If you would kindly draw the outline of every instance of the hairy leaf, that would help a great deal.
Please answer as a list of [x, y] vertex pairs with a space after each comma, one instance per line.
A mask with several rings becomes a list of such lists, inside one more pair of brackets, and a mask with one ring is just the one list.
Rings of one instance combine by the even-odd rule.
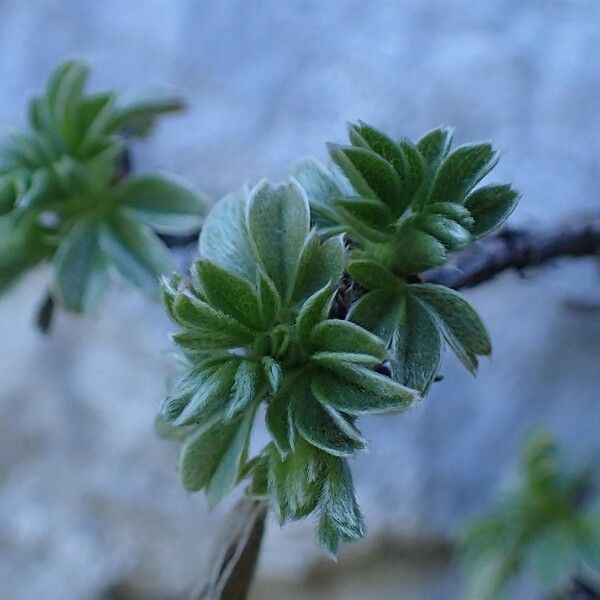
[[284, 299], [288, 299], [294, 285], [300, 254], [309, 230], [309, 207], [306, 195], [298, 183], [292, 180], [289, 184], [276, 186], [265, 180], [252, 189], [248, 203], [248, 226], [261, 263]]
[[465, 202], [465, 206], [469, 211], [475, 223], [471, 229], [471, 233], [474, 238], [478, 238], [491, 232], [500, 227], [512, 213], [519, 201], [519, 194], [508, 185], [491, 185], [481, 187], [468, 196]]

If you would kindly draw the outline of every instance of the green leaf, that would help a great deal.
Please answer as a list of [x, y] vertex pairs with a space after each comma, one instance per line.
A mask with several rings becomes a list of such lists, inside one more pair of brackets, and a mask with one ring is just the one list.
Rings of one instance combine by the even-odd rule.
[[283, 375], [282, 368], [280, 364], [269, 356], [264, 356], [261, 360], [265, 376], [270, 390], [272, 394], [276, 394], [279, 390]]
[[290, 408], [294, 425], [305, 440], [314, 446], [334, 456], [348, 456], [363, 448], [363, 444], [345, 434], [312, 394], [308, 386], [299, 385], [294, 388], [295, 393], [292, 399]]
[[116, 188], [114, 194], [114, 201], [126, 208], [140, 221], [158, 231], [167, 233], [192, 231], [200, 226], [206, 211], [206, 204], [184, 181], [172, 176], [153, 174], [126, 177]]
[[365, 536], [364, 520], [354, 494], [354, 488], [349, 468], [345, 460], [329, 458], [327, 465], [327, 476], [324, 480], [320, 503], [321, 513], [318, 529], [318, 537], [320, 542], [332, 557], [335, 558], [340, 541], [354, 541]]
[[84, 313], [93, 309], [97, 304], [106, 286], [107, 280], [106, 262], [101, 249], [98, 222], [94, 219], [89, 218], [81, 221], [72, 229], [62, 242], [57, 251], [53, 260], [55, 271], [55, 295], [66, 309], [79, 313]]
[[296, 163], [292, 170], [292, 175], [305, 190], [311, 207], [311, 216], [313, 220], [323, 232], [331, 233], [335, 235], [340, 226], [338, 217], [332, 203], [333, 199], [346, 195], [347, 191], [323, 165], [311, 158], [306, 158]]
[[276, 449], [283, 458], [294, 445], [294, 429], [291, 418], [290, 409], [290, 399], [293, 392], [290, 387], [286, 387], [286, 389], [274, 395], [267, 407], [266, 414], [266, 425]]
[[261, 312], [262, 322], [267, 328], [273, 325], [281, 306], [281, 300], [277, 291], [272, 281], [267, 275], [260, 271], [257, 277], [258, 285], [258, 294]]
[[430, 167], [436, 168], [447, 155], [452, 144], [453, 132], [452, 128], [438, 128], [431, 131], [418, 141], [416, 147], [422, 156], [426, 164]]
[[431, 213], [444, 216], [452, 220], [461, 225], [465, 228], [470, 230], [474, 223], [474, 220], [468, 209], [458, 204], [446, 202], [440, 202], [438, 203], [432, 203], [426, 207], [426, 213]]
[[348, 198], [339, 198], [334, 200], [334, 204], [344, 219], [359, 231], [366, 227], [370, 232], [370, 239], [373, 238], [372, 241], [385, 241], [389, 239], [394, 219], [388, 208], [380, 201], [376, 199], [357, 197], [352, 197]]
[[229, 446], [220, 461], [211, 479], [206, 492], [209, 505], [214, 506], [220, 502], [235, 486], [239, 479], [243, 465], [247, 456], [249, 440], [251, 430], [255, 412], [255, 410], [250, 410], [244, 416]]
[[402, 307], [401, 298], [397, 290], [379, 289], [367, 293], [352, 305], [346, 318], [378, 336], [387, 345], [391, 344], [390, 343], [400, 316], [400, 312]]
[[265, 270], [272, 280], [284, 300], [288, 299], [293, 289], [301, 251], [309, 231], [310, 218], [308, 200], [302, 188], [293, 179], [289, 184], [274, 186], [265, 179], [252, 190], [248, 203], [248, 226], [260, 260]]
[[295, 305], [304, 300], [330, 282], [337, 283], [342, 277], [345, 264], [345, 251], [342, 236], [331, 237], [322, 244], [319, 244], [316, 233], [312, 232], [307, 238], [302, 250], [293, 292], [291, 298], [291, 304]]
[[149, 133], [153, 125], [156, 116], [163, 114], [182, 111], [185, 107], [185, 103], [180, 97], [166, 94], [141, 95], [123, 106], [117, 107], [113, 110], [110, 121], [106, 124], [109, 131], [116, 131], [124, 128], [128, 133], [143, 137]]
[[167, 274], [174, 270], [174, 264], [169, 251], [163, 243], [146, 227], [137, 223], [134, 219], [122, 213], [114, 213], [102, 229], [101, 242], [103, 253], [123, 278], [150, 295], [157, 295], [159, 276]]
[[478, 238], [495, 230], [501, 226], [511, 214], [516, 207], [520, 197], [519, 193], [512, 189], [510, 185], [491, 185], [481, 187], [468, 196], [465, 202], [465, 206], [469, 211], [475, 223], [471, 229], [471, 233], [474, 238]]
[[178, 380], [172, 388], [162, 400], [159, 407], [158, 416], [162, 421], [170, 422], [175, 420], [185, 408], [198, 388], [198, 367], [195, 370]]
[[260, 330], [264, 328], [259, 300], [256, 291], [249, 281], [215, 264], [202, 260], [196, 262], [194, 267], [202, 286], [202, 290], [211, 305], [249, 327], [255, 330]]
[[398, 289], [400, 282], [390, 271], [374, 260], [373, 259], [352, 259], [348, 265], [347, 270], [351, 277], [355, 280], [362, 286], [368, 289], [388, 289], [393, 290]]
[[331, 362], [326, 370], [322, 370], [312, 378], [311, 388], [314, 394], [319, 401], [347, 414], [355, 415], [382, 414], [400, 412], [410, 408], [418, 398], [418, 393], [386, 377], [359, 365], [355, 365], [347, 363], [343, 364]]
[[320, 323], [314, 327], [310, 339], [310, 345], [316, 351], [352, 353], [367, 354], [375, 357], [382, 362], [386, 359], [386, 348], [384, 343], [376, 336], [359, 326], [351, 322], [335, 319], [330, 319]]
[[385, 160], [370, 150], [348, 146], [329, 144], [329, 151], [332, 159], [340, 168], [352, 184], [359, 195], [373, 199], [377, 198], [387, 205], [393, 215], [397, 217], [401, 215], [406, 207], [406, 202], [402, 197], [400, 179], [394, 168]]
[[317, 352], [310, 356], [312, 361], [322, 366], [329, 367], [334, 363], [343, 363], [347, 362], [355, 364], [359, 364], [368, 367], [372, 368], [382, 363], [380, 359], [369, 354], [365, 354], [352, 352]]
[[404, 181], [408, 167], [405, 156], [399, 146], [383, 133], [360, 120], [358, 125], [350, 124], [348, 128], [350, 140], [353, 145], [365, 147], [373, 151], [387, 161], [394, 167], [400, 178]]
[[84, 98], [79, 102], [78, 113], [78, 139], [81, 139], [78, 150], [78, 154], [85, 149], [86, 142], [89, 148], [92, 140], [96, 138], [104, 131], [115, 100], [115, 94], [111, 92], [104, 92], [90, 95]]
[[207, 427], [200, 427], [186, 439], [183, 445], [180, 456], [179, 467], [183, 485], [189, 491], [197, 491], [207, 486], [234, 437], [239, 427], [239, 423], [230, 421], [228, 422], [218, 421]]
[[395, 332], [392, 347], [394, 358], [392, 362], [392, 375], [395, 380], [410, 388], [418, 390], [424, 395], [438, 373], [442, 354], [442, 337], [440, 329], [434, 316], [430, 313], [429, 309], [416, 298], [407, 293], [405, 297], [404, 311]]
[[436, 238], [418, 228], [414, 222], [407, 221], [401, 228], [399, 233], [396, 252], [395, 269], [398, 271], [408, 275], [417, 274], [435, 266], [443, 264], [446, 260], [447, 252], [443, 244]]
[[271, 446], [270, 457], [270, 463], [269, 484], [275, 500], [274, 504], [282, 524], [287, 519], [297, 519], [306, 516], [316, 508], [320, 490], [319, 472], [320, 466], [314, 456], [315, 453], [311, 446], [299, 438], [297, 446], [293, 452], [288, 454], [283, 459]]
[[434, 214], [423, 214], [419, 219], [420, 228], [427, 233], [435, 237], [451, 251], [462, 249], [472, 240], [469, 231], [455, 221], [442, 215]]
[[196, 424], [203, 424], [217, 414], [228, 408], [228, 402], [234, 383], [236, 374], [240, 361], [231, 359], [214, 366], [210, 366], [197, 371], [196, 391], [184, 409], [173, 423], [178, 426]]
[[247, 192], [244, 188], [224, 197], [214, 205], [207, 216], [203, 225], [199, 240], [199, 248], [200, 256], [218, 265], [251, 281], [255, 279], [257, 268], [257, 260], [249, 238], [246, 222], [246, 202]]
[[425, 165], [424, 160], [420, 152], [416, 149], [414, 145], [408, 141], [401, 141], [399, 145], [405, 157], [407, 165], [407, 171], [403, 181], [403, 192], [410, 203], [413, 201], [423, 181], [425, 173]]
[[489, 143], [471, 144], [462, 146], [453, 151], [443, 162], [435, 178], [428, 202], [450, 202], [463, 203], [468, 192], [486, 175], [491, 171], [498, 161], [498, 155]]
[[463, 364], [472, 372], [476, 371], [478, 363], [477, 355], [488, 355], [492, 352], [489, 336], [482, 321], [474, 309], [456, 292], [440, 285], [430, 284], [414, 284], [410, 286], [410, 291], [414, 294], [430, 308], [437, 317], [441, 325], [445, 338]]
[[308, 298], [304, 303], [297, 317], [297, 327], [300, 340], [306, 344], [310, 344], [310, 337], [313, 329], [319, 323], [328, 317], [337, 290], [334, 285], [328, 284]]
[[235, 374], [231, 397], [226, 412], [226, 417], [230, 418], [247, 408], [255, 398], [258, 392], [258, 369], [257, 364], [248, 360], [242, 360]]

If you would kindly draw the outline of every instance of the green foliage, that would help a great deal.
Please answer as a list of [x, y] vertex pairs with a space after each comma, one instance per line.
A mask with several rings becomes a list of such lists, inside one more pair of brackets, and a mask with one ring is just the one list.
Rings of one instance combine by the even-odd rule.
[[[172, 337], [184, 356], [185, 368], [160, 407], [159, 418], [177, 428], [190, 428], [182, 449], [180, 467], [184, 487], [191, 490], [205, 489], [210, 502], [217, 502], [241, 479], [250, 478], [249, 494], [269, 496], [282, 521], [301, 518], [316, 509], [319, 513], [319, 539], [333, 555], [340, 542], [361, 538], [364, 529], [346, 460], [367, 444], [355, 425], [357, 415], [399, 412], [413, 405], [418, 393], [371, 369], [387, 360], [386, 346], [379, 338], [352, 322], [328, 317], [345, 264], [345, 250], [340, 236], [322, 240], [310, 227], [310, 212], [305, 192], [296, 182], [275, 186], [264, 180], [249, 193], [243, 190], [220, 201], [207, 218], [199, 243], [200, 255], [193, 265], [190, 280], [177, 276], [164, 282], [163, 295], [167, 310], [181, 330]], [[247, 460], [250, 431], [259, 403], [265, 403], [265, 421], [272, 440], [255, 458]]]
[[149, 293], [156, 294], [159, 275], [168, 273], [174, 268], [169, 253], [154, 232], [184, 232], [198, 227], [205, 212], [205, 204], [185, 183], [173, 177], [154, 174], [130, 176], [123, 172], [121, 161], [125, 150], [124, 135], [147, 135], [157, 115], [183, 108], [178, 98], [159, 97], [139, 98], [127, 104], [118, 103], [115, 92], [89, 93], [85, 91], [88, 74], [87, 66], [73, 60], [60, 65], [50, 78], [44, 93], [30, 100], [27, 131], [11, 133], [0, 149], [0, 293], [4, 291], [29, 268], [40, 262], [51, 261], [54, 271], [53, 296], [68, 310], [80, 313], [89, 311], [97, 304], [111, 271], [115, 271], [132, 284]]
[[465, 529], [462, 542], [468, 577], [468, 593], [471, 598], [496, 598], [503, 595], [512, 576], [523, 569], [532, 573], [545, 585], [556, 589], [574, 577], [584, 580], [600, 576], [600, 507], [591, 505], [589, 501], [590, 482], [589, 474], [566, 466], [551, 435], [543, 430], [535, 430], [528, 439], [522, 456], [519, 482], [489, 515], [475, 520]]
[[508, 185], [493, 185], [473, 189], [496, 164], [499, 155], [486, 143], [464, 145], [451, 152], [452, 132], [448, 129], [436, 129], [414, 144], [407, 140], [396, 142], [367, 124], [349, 125], [350, 146], [330, 144], [329, 151], [335, 167], [329, 170], [314, 161], [304, 160], [296, 165], [293, 174], [306, 190], [314, 214], [313, 219], [324, 235], [342, 231], [354, 242], [347, 266], [348, 274], [369, 291], [351, 309], [349, 318], [384, 339], [392, 350], [391, 371], [396, 381], [425, 393], [438, 373], [444, 338], [470, 372], [476, 370], [479, 356], [490, 354], [491, 346], [483, 324], [468, 303], [455, 293], [441, 287], [418, 283], [420, 273], [445, 262], [449, 253], [463, 248], [476, 238], [495, 230], [505, 221], [517, 204], [518, 194]]
[[[183, 485], [190, 490], [205, 490], [211, 504], [219, 500], [241, 480], [249, 479], [248, 494], [269, 499], [281, 521], [299, 519], [315, 511], [319, 514], [318, 538], [329, 554], [335, 555], [340, 544], [364, 536], [364, 522], [356, 501], [347, 459], [368, 445], [357, 426], [358, 416], [401, 412], [415, 404], [437, 375], [445, 340], [470, 371], [476, 371], [479, 356], [491, 353], [488, 335], [478, 315], [459, 294], [442, 286], [420, 283], [417, 273], [444, 261], [448, 252], [461, 248], [473, 238], [500, 225], [514, 206], [517, 197], [506, 185], [471, 190], [495, 163], [497, 157], [488, 144], [465, 146], [449, 154], [451, 138], [449, 130], [435, 130], [415, 145], [405, 141], [398, 144], [364, 123], [350, 128], [351, 146], [330, 146], [331, 156], [339, 168], [331, 171], [309, 159], [297, 164], [291, 182], [276, 186], [264, 180], [251, 190], [242, 189], [217, 202], [207, 217], [199, 239], [199, 255], [192, 266], [190, 279], [177, 274], [163, 283], [163, 298], [167, 312], [181, 329], [172, 337], [182, 353], [182, 371], [159, 409], [160, 430], [184, 441], [180, 464]], [[253, 419], [263, 403], [269, 443], [252, 458], [247, 458]]]

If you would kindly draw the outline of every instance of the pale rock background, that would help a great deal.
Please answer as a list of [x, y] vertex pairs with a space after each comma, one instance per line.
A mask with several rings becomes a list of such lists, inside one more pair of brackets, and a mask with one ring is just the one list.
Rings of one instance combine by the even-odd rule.
[[[579, 211], [598, 209], [600, 184], [600, 3], [590, 2], [184, 2], [0, 2], [0, 124], [23, 123], [26, 97], [39, 89], [52, 67], [69, 55], [91, 60], [94, 86], [130, 90], [152, 84], [168, 84], [185, 95], [191, 105], [186, 115], [165, 119], [152, 139], [135, 148], [136, 166], [179, 173], [215, 198], [246, 181], [285, 177], [293, 160], [308, 153], [325, 159], [325, 141], [344, 139], [346, 121], [361, 118], [399, 136], [418, 136], [439, 123], [456, 125], [458, 142], [492, 138], [505, 154], [493, 177], [514, 182], [524, 196], [511, 224], [542, 227]], [[32, 327], [32, 315], [45, 290], [46, 272], [35, 272], [0, 301], [0, 591], [2, 598], [178, 598], [201, 577], [212, 536], [227, 507], [209, 513], [203, 497], [184, 493], [175, 472], [176, 448], [153, 435], [153, 418], [169, 368], [169, 325], [160, 308], [129, 290], [115, 285], [99, 312], [88, 320], [59, 315], [51, 336], [43, 338]], [[598, 264], [582, 260], [562, 263], [523, 281], [512, 273], [467, 294], [489, 326], [494, 345], [493, 360], [484, 362], [475, 381], [448, 355], [443, 370], [445, 376], [419, 408], [407, 415], [363, 421], [372, 448], [354, 462], [355, 481], [370, 531], [368, 540], [344, 551], [336, 567], [316, 548], [310, 521], [281, 529], [271, 522], [254, 599], [314, 599], [461, 598], [460, 572], [448, 550], [463, 519], [484, 509], [515, 459], [524, 433], [540, 419], [554, 429], [568, 450], [593, 462], [600, 457], [600, 323], [596, 314], [567, 310], [567, 300], [599, 300]]]

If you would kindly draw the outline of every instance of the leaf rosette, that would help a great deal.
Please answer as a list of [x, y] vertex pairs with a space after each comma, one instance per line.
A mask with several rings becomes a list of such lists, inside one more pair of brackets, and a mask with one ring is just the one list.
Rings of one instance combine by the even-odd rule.
[[420, 283], [418, 274], [444, 263], [449, 253], [463, 248], [472, 241], [500, 227], [516, 206], [519, 195], [508, 185], [476, 186], [497, 163], [498, 155], [488, 143], [466, 144], [451, 151], [452, 133], [450, 129], [435, 129], [414, 144], [407, 140], [396, 142], [367, 124], [349, 125], [350, 146], [330, 144], [329, 151], [334, 165], [330, 170], [310, 158], [295, 165], [293, 174], [307, 192], [313, 211], [314, 222], [326, 236], [344, 231], [355, 246], [350, 255], [347, 271], [367, 292], [350, 309], [348, 318], [382, 338], [391, 350], [391, 370], [395, 380], [425, 393], [438, 373], [445, 340], [465, 366], [473, 373], [478, 368], [478, 357], [492, 352], [488, 334], [474, 309], [458, 294], [442, 286]]
[[[187, 490], [205, 489], [210, 503], [216, 503], [246, 476], [250, 479], [249, 493], [270, 498], [282, 521], [302, 517], [316, 509], [320, 512], [319, 539], [333, 555], [340, 542], [362, 537], [364, 528], [346, 459], [367, 445], [355, 423], [359, 415], [390, 413], [408, 409], [419, 394], [372, 369], [387, 360], [386, 344], [372, 333], [351, 321], [329, 318], [345, 265], [345, 250], [341, 235], [322, 240], [315, 229], [311, 229], [309, 205], [304, 189], [294, 180], [278, 187], [264, 180], [250, 192], [242, 190], [219, 201], [208, 215], [199, 240], [199, 258], [193, 263], [190, 280], [177, 276], [163, 283], [165, 307], [181, 330], [172, 337], [184, 356], [184, 370], [160, 406], [159, 419], [185, 435], [180, 462], [181, 477]], [[264, 402], [266, 426], [272, 441], [253, 458], [248, 460], [251, 429], [258, 406]]]

